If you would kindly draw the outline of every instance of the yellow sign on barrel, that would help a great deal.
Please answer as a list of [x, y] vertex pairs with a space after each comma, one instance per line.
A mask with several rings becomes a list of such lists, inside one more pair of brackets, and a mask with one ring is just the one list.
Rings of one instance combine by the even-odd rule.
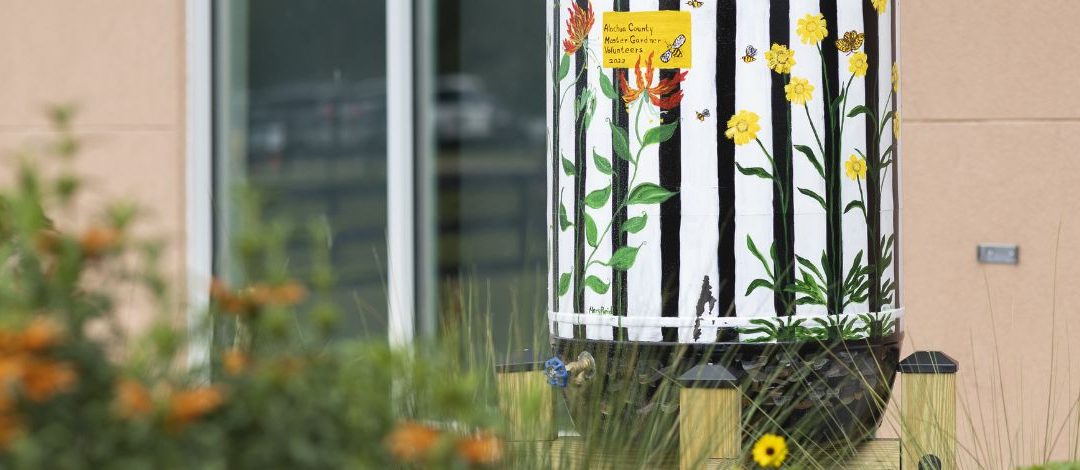
[[651, 55], [653, 60], [652, 64], [654, 68], [669, 69], [689, 69], [692, 63], [691, 24], [691, 13], [683, 11], [649, 11], [645, 12], [604, 12], [603, 17], [603, 67], [608, 68], [633, 68], [640, 58], [643, 64]]

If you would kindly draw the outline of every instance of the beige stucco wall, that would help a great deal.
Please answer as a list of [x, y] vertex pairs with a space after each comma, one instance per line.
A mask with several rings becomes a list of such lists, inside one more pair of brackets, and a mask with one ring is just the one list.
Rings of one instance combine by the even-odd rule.
[[[902, 38], [904, 99], [904, 297], [908, 310], [908, 349], [942, 349], [961, 361], [960, 447], [990, 468], [1002, 468], [998, 461], [1037, 461], [1046, 453], [1067, 458], [1070, 445], [1076, 450], [1078, 415], [1071, 407], [1080, 397], [1080, 346], [1071, 344], [1080, 332], [1080, 205], [1080, 89], [1079, 85], [1080, 31], [1072, 24], [1080, 15], [1080, 2], [1073, 0], [1004, 1], [903, 0]], [[94, 180], [93, 191], [137, 201], [150, 211], [154, 232], [173, 242], [168, 261], [177, 280], [182, 279], [184, 228], [184, 5], [180, 0], [0, 1], [0, 23], [0, 150], [7, 154], [27, 139], [40, 137], [48, 127], [40, 112], [47, 103], [74, 102], [82, 109], [77, 128], [87, 141], [81, 165]], [[975, 246], [981, 242], [1007, 242], [1021, 245], [1020, 266], [982, 266], [975, 262]], [[146, 323], [141, 310], [128, 309], [129, 322]]]
[[[164, 263], [178, 282], [182, 280], [184, 231], [185, 53], [184, 2], [180, 0], [0, 0], [0, 152], [5, 162], [0, 174], [10, 174], [9, 159], [15, 150], [48, 137], [50, 127], [43, 111], [53, 103], [69, 103], [78, 106], [76, 130], [83, 139], [84, 149], [77, 162], [88, 182], [87, 194], [94, 200], [123, 199], [137, 202], [147, 213], [142, 232], [167, 239], [171, 248]], [[130, 300], [124, 310], [124, 321], [133, 326], [145, 325], [149, 319], [147, 304]], [[59, 222], [76, 226], [87, 223], [89, 213], [81, 210], [77, 219]], [[135, 296], [135, 289], [125, 287], [119, 294], [129, 300]]]

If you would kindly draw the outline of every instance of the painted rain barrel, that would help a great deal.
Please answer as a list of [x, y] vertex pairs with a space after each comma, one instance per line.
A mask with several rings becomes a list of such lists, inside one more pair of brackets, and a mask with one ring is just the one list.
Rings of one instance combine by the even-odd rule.
[[595, 375], [566, 387], [563, 393], [576, 426], [584, 433], [616, 422], [623, 427], [654, 418], [675, 420], [678, 406], [673, 380], [696, 363], [720, 363], [737, 373], [746, 391], [744, 424], [754, 432], [769, 430], [823, 442], [865, 438], [877, 428], [894, 379], [902, 330], [899, 195], [897, 0], [606, 0], [548, 0], [549, 328], [556, 357], [570, 363], [584, 350], [595, 359]]

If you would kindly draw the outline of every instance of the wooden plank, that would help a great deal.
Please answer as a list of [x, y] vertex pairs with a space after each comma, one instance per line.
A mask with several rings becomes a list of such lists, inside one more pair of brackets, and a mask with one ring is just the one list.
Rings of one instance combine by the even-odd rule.
[[685, 470], [699, 468], [708, 459], [738, 457], [740, 450], [742, 437], [741, 426], [741, 404], [740, 391], [736, 389], [705, 389], [681, 388], [680, 393], [680, 469]]
[[903, 469], [918, 470], [920, 460], [938, 458], [940, 462], [940, 468], [948, 469], [956, 468], [956, 445], [955, 374], [923, 374], [913, 373], [904, 375], [902, 382], [901, 423], [901, 434], [903, 454]]

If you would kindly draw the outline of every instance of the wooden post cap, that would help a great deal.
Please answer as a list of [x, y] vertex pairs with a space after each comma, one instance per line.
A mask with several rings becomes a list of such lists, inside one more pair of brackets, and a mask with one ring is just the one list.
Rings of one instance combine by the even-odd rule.
[[677, 379], [679, 384], [686, 388], [709, 389], [729, 389], [738, 387], [738, 379], [734, 373], [725, 366], [714, 364], [700, 364], [690, 369]]
[[917, 351], [901, 361], [899, 364], [899, 372], [906, 374], [955, 374], [958, 370], [958, 363], [953, 358], [942, 352], [938, 351]]
[[497, 373], [503, 373], [526, 372], [539, 371], [544, 369], [544, 361], [532, 349], [523, 349], [510, 354], [506, 358], [503, 362], [497, 363], [495, 367]]

